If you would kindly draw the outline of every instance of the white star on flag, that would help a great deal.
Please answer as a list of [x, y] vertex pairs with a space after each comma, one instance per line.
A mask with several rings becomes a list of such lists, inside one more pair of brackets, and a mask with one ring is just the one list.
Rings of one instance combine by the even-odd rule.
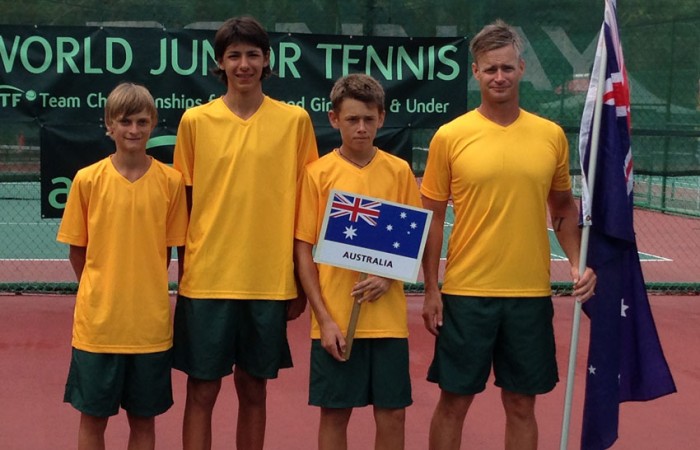
[[630, 307], [624, 304], [624, 298], [622, 298], [621, 301], [621, 317], [627, 317], [626, 312], [626, 310], [630, 308]]
[[352, 240], [357, 234], [356, 233], [357, 230], [351, 226], [347, 227], [345, 227], [345, 231], [344, 234], [346, 238], [347, 240], [348, 238]]
[[593, 365], [589, 366], [588, 370], [590, 375], [595, 375], [596, 373], [596, 369]]

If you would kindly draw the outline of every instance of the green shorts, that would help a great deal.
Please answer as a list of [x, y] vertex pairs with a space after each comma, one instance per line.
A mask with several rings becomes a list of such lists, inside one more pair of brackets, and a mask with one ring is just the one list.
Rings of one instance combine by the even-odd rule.
[[182, 371], [195, 378], [203, 380], [217, 380], [231, 374], [235, 364], [251, 375], [259, 378], [270, 379], [277, 377], [279, 369], [292, 367], [292, 360], [287, 338], [287, 301], [271, 300], [239, 300], [193, 299], [178, 295], [174, 318], [174, 368]]
[[73, 348], [68, 378], [63, 401], [69, 403], [81, 412], [96, 417], [109, 417], [117, 414], [120, 406], [130, 414], [143, 417], [154, 417], [167, 411], [173, 404], [171, 377], [172, 357], [172, 349], [163, 352], [140, 354], [120, 354], [92, 353]]
[[436, 339], [434, 357], [428, 372], [428, 381], [438, 383], [443, 390], [457, 394], [470, 395], [482, 392], [485, 388], [492, 366], [495, 374], [495, 385], [512, 392], [528, 395], [542, 394], [551, 391], [558, 381], [555, 343], [552, 323], [553, 311], [551, 297], [523, 298], [500, 298], [468, 297], [443, 294], [443, 324]]
[[319, 339], [312, 339], [311, 355], [309, 404], [327, 408], [349, 408], [365, 406], [371, 404], [377, 407], [391, 409], [404, 408], [412, 404], [409, 363], [408, 340], [403, 338], [367, 338], [354, 340], [350, 360], [343, 362], [337, 361], [322, 347]]

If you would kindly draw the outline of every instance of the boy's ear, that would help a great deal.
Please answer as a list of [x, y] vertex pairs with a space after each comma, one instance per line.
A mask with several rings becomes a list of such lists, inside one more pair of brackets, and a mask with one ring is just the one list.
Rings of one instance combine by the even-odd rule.
[[338, 129], [339, 127], [339, 118], [335, 111], [332, 108], [328, 113], [329, 122], [334, 129]]
[[112, 122], [105, 122], [105, 128], [106, 130], [105, 134], [111, 138], [112, 138]]
[[378, 114], [378, 125], [377, 127], [378, 129], [383, 127], [384, 122], [386, 115], [386, 109]]

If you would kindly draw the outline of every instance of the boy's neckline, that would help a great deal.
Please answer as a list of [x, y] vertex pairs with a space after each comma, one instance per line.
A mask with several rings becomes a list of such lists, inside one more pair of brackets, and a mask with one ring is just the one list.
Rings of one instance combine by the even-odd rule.
[[221, 97], [224, 104], [234, 115], [242, 120], [247, 120], [254, 116], [258, 112], [265, 100], [265, 94], [261, 92], [259, 94], [243, 95], [228, 92]]
[[358, 168], [363, 168], [369, 165], [373, 160], [377, 152], [377, 148], [373, 147], [370, 158], [366, 160], [357, 160], [350, 157], [344, 154], [341, 148], [336, 148], [335, 150], [340, 157], [354, 166]]
[[123, 155], [119, 155], [115, 153], [109, 156], [110, 162], [115, 171], [131, 183], [135, 183], [139, 180], [148, 172], [152, 165], [154, 159], [149, 155], [144, 155], [145, 159], [141, 162], [133, 161], [125, 161]]

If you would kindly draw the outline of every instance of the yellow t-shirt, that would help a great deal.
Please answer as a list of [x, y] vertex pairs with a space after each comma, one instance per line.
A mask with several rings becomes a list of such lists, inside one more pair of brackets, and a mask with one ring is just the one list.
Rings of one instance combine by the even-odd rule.
[[452, 199], [454, 204], [455, 222], [448, 244], [447, 263], [442, 292], [455, 295], [529, 297], [550, 295], [550, 250], [547, 229], [547, 200], [550, 190], [563, 191], [570, 189], [568, 145], [563, 130], [554, 123], [522, 110], [517, 121], [506, 127], [495, 124], [473, 110], [442, 126], [431, 141], [426, 168], [420, 192], [428, 198], [440, 201]]
[[58, 241], [76, 246], [86, 247], [86, 261], [79, 284], [75, 307], [72, 346], [85, 351], [100, 353], [147, 353], [164, 351], [172, 347], [172, 327], [170, 302], [168, 290], [167, 247], [184, 245], [187, 227], [187, 212], [183, 177], [179, 172], [155, 160], [140, 179], [132, 183], [122, 176], [114, 167], [110, 158], [106, 158], [77, 172], [73, 181], [57, 237]]
[[294, 298], [297, 294], [293, 271], [293, 242], [297, 186], [305, 165], [318, 158], [315, 136], [309, 114], [301, 108], [265, 97], [258, 111], [245, 121], [230, 111], [221, 98], [186, 111], [180, 122], [174, 156], [174, 167], [183, 173], [186, 185], [192, 186], [192, 207], [186, 245], [185, 267], [179, 290], [181, 294], [193, 298], [250, 299], [284, 300]]
[[[301, 186], [298, 217], [295, 238], [316, 245], [321, 227], [330, 190], [335, 189], [414, 206], [421, 206], [417, 183], [409, 165], [403, 160], [380, 150], [366, 167], [358, 168], [344, 160], [334, 151], [307, 167]], [[408, 337], [406, 300], [402, 281], [394, 281], [388, 292], [375, 301], [363, 304], [358, 321], [355, 338]], [[325, 306], [342, 331], [346, 333], [353, 302], [350, 293], [359, 276], [358, 272], [319, 263], [319, 279]], [[320, 331], [317, 319], [312, 315], [311, 338], [320, 338]]]

